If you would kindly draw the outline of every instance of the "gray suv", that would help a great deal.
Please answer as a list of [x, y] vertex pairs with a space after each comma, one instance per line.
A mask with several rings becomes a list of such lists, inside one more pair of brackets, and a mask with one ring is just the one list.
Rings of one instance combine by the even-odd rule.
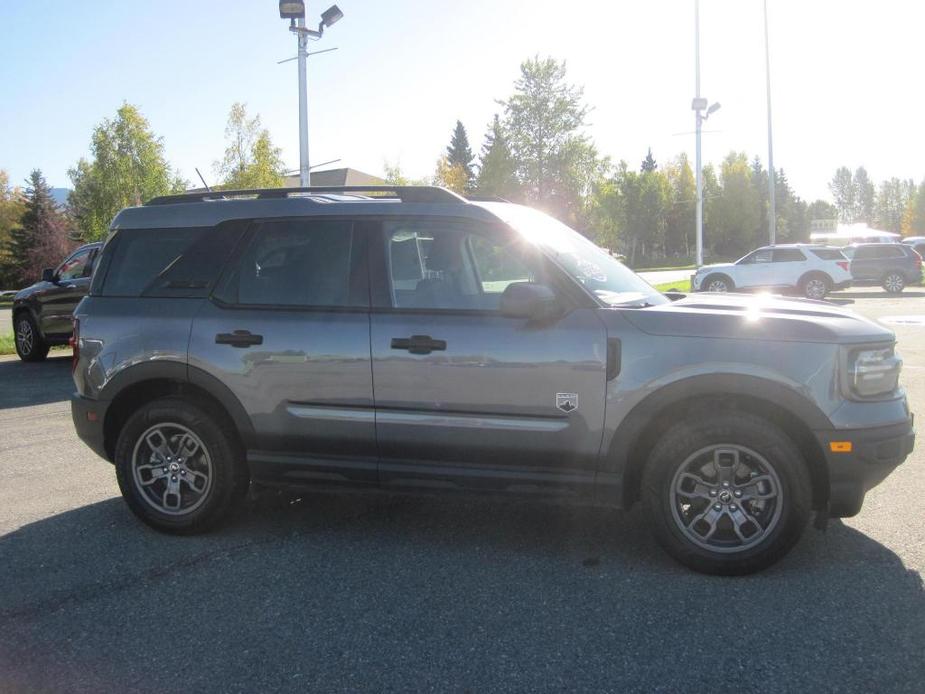
[[76, 310], [73, 421], [82, 440], [113, 465], [130, 510], [151, 526], [172, 533], [198, 533], [225, 518], [253, 483], [429, 493], [468, 491], [628, 508], [639, 500], [659, 541], [674, 558], [699, 571], [724, 574], [750, 573], [772, 564], [795, 544], [814, 510], [823, 518], [855, 515], [867, 492], [906, 458], [914, 443], [912, 420], [899, 379], [900, 365], [892, 332], [855, 314], [820, 302], [709, 294], [670, 300], [574, 230], [535, 210], [503, 202], [473, 202], [436, 187], [247, 190], [163, 197], [117, 214], [90, 289]]

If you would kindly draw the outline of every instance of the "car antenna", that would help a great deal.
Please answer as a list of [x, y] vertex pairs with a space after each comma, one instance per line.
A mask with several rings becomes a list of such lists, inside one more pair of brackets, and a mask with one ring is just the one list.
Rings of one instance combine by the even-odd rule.
[[204, 178], [198, 168], [199, 167], [194, 167], [196, 172], [203, 184], [206, 189], [207, 192], [211, 192], [211, 188], [210, 187], [206, 182]]

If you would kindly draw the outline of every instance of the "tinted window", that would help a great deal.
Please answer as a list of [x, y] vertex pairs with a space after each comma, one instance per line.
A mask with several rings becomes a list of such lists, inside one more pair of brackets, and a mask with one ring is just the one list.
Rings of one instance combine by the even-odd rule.
[[858, 247], [855, 257], [857, 259], [890, 259], [901, 258], [905, 255], [899, 244], [884, 244], [886, 245], [868, 246], [862, 246]]
[[312, 221], [288, 220], [261, 224], [244, 253], [238, 267], [226, 286], [219, 293], [220, 298], [231, 303], [254, 305], [342, 307], [368, 305], [368, 291], [365, 286], [366, 276], [365, 260], [356, 241], [350, 221]]
[[797, 249], [774, 249], [773, 254], [773, 262], [793, 262], [804, 261], [805, 257], [801, 251]]
[[738, 262], [741, 264], [764, 263], [771, 262], [772, 254], [771, 249], [760, 249], [743, 258]]
[[90, 257], [91, 249], [87, 248], [79, 251], [71, 256], [60, 265], [56, 273], [59, 281], [66, 281], [84, 277], [87, 269], [87, 264]]
[[811, 252], [820, 259], [827, 260], [844, 260], [844, 255], [839, 249], [818, 248], [820, 249], [812, 249]]
[[385, 242], [390, 276], [393, 305], [397, 307], [455, 310], [497, 310], [502, 292], [512, 282], [537, 280], [538, 258], [516, 236], [490, 233], [486, 230], [476, 230], [448, 223], [394, 222], [385, 224]]
[[134, 296], [205, 297], [242, 232], [240, 222], [215, 228], [168, 229], [156, 230], [120, 230], [110, 250], [107, 245], [107, 253], [111, 254], [101, 292], [105, 296]]

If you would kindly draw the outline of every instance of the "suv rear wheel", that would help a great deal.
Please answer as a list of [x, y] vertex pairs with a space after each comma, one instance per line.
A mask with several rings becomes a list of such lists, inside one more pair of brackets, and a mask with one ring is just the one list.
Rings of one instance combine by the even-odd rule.
[[18, 356], [24, 361], [37, 362], [46, 359], [50, 347], [44, 342], [34, 321], [27, 311], [23, 311], [15, 319], [15, 343]]
[[716, 414], [699, 416], [673, 426], [660, 440], [651, 453], [643, 475], [642, 495], [645, 508], [657, 539], [672, 557], [692, 569], [709, 574], [734, 575], [751, 573], [769, 566], [785, 555], [798, 540], [809, 518], [811, 501], [809, 476], [802, 456], [790, 439], [776, 426], [752, 414], [720, 411]]
[[831, 289], [831, 282], [827, 276], [818, 273], [808, 275], [800, 280], [800, 290], [806, 298], [816, 300], [823, 300]]
[[894, 294], [898, 294], [902, 292], [905, 286], [905, 278], [901, 273], [895, 272], [890, 272], [883, 277], [882, 286], [888, 293]]
[[128, 506], [142, 521], [161, 531], [182, 534], [190, 534], [207, 530], [225, 518], [246, 493], [249, 481], [246, 465], [234, 431], [206, 407], [169, 396], [144, 405], [129, 418], [119, 435], [115, 451], [116, 474], [120, 489]]

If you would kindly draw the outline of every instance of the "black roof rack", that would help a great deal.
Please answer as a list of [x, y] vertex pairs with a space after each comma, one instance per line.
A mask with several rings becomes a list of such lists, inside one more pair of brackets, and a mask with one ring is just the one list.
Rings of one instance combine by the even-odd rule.
[[388, 193], [404, 202], [423, 203], [465, 203], [466, 199], [445, 188], [434, 186], [372, 186], [354, 185], [352, 186], [327, 186], [205, 191], [172, 195], [159, 196], [146, 201], [145, 206], [203, 202], [233, 198], [278, 199], [286, 198], [293, 194]]

